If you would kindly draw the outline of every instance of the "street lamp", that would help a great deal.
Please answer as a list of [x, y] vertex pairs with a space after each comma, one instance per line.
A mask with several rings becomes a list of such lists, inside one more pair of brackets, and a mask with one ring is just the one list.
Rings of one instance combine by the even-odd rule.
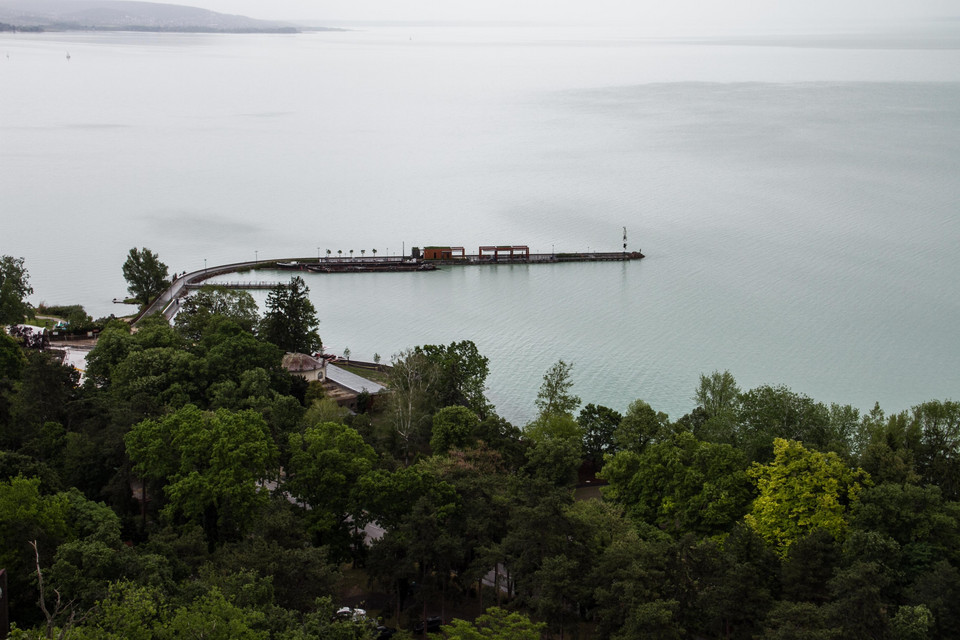
[[258, 250], [255, 250], [255, 263], [258, 263]]
[[205, 275], [207, 271], [207, 260], [208, 259], [204, 258], [204, 271]]

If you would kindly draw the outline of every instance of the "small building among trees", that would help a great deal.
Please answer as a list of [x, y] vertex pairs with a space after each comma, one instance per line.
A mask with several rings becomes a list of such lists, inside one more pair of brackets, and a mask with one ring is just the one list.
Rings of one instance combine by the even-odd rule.
[[283, 356], [282, 365], [289, 373], [303, 377], [308, 381], [315, 381], [326, 382], [326, 360], [318, 359], [310, 355], [301, 353], [287, 353]]

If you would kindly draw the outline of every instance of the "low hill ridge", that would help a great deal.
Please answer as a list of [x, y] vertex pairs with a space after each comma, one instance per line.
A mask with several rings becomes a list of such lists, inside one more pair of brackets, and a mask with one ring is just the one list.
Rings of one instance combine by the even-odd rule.
[[253, 19], [245, 16], [224, 14], [195, 7], [126, 0], [0, 0], [0, 22], [19, 27], [39, 27], [47, 29], [108, 29], [214, 31], [295, 31], [291, 24]]

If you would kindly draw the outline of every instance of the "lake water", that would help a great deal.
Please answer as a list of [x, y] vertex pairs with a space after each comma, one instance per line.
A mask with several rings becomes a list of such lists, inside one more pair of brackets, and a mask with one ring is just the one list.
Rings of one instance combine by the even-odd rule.
[[[584, 400], [622, 410], [638, 397], [676, 418], [689, 410], [699, 373], [728, 368], [743, 387], [783, 383], [818, 400], [898, 411], [927, 399], [957, 397], [960, 386], [960, 38], [955, 25], [897, 34], [656, 39], [603, 29], [398, 27], [290, 36], [96, 33], [0, 34], [0, 253], [25, 257], [38, 303], [82, 303], [96, 317], [119, 311], [109, 300], [126, 293], [120, 267], [131, 246], [149, 246], [176, 272], [253, 258], [316, 256], [326, 250], [385, 255], [427, 245], [527, 244], [534, 251], [619, 250], [624, 225], [630, 247], [649, 256], [640, 262], [456, 268], [425, 274], [308, 275], [324, 341], [336, 353], [348, 346], [355, 358], [388, 357], [413, 345], [471, 339], [492, 362], [488, 393], [502, 415], [520, 424], [529, 419], [543, 372], [559, 358], [574, 363], [575, 390]], [[290, 275], [260, 271], [263, 280]]]

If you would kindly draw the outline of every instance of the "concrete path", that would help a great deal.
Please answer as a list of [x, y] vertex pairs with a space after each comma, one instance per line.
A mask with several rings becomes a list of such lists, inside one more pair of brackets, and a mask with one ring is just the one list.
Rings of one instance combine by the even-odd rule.
[[179, 299], [187, 294], [187, 284], [195, 284], [214, 276], [246, 269], [255, 268], [265, 263], [262, 261], [249, 261], [244, 262], [221, 265], [184, 274], [174, 279], [169, 287], [159, 296], [141, 313], [133, 321], [134, 326], [145, 317], [157, 313], [162, 313], [169, 323], [179, 309]]

